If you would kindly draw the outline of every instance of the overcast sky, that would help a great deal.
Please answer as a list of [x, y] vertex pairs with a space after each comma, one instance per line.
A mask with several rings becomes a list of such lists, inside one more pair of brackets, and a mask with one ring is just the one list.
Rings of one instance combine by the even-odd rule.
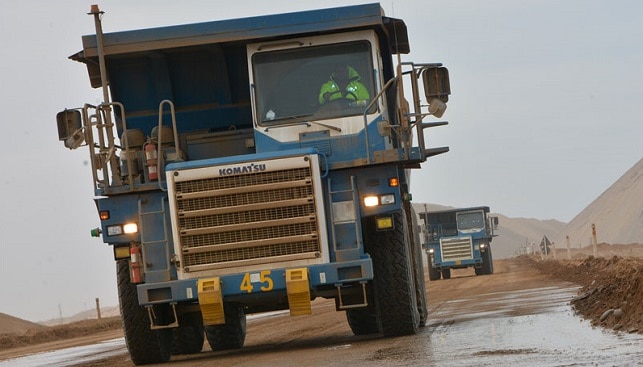
[[[458, 207], [484, 205], [506, 216], [569, 221], [643, 157], [643, 127], [640, 110], [643, 103], [643, 23], [643, 1], [618, 1], [410, 0], [395, 0], [381, 3], [388, 15], [404, 19], [408, 27], [412, 53], [403, 57], [404, 61], [444, 63], [450, 70], [452, 95], [444, 118], [450, 125], [431, 130], [427, 135], [429, 146], [450, 146], [451, 152], [430, 159], [420, 171], [413, 172], [413, 200]], [[94, 33], [93, 20], [88, 14], [92, 1], [0, 0], [0, 90], [2, 175], [0, 185], [0, 312], [36, 321], [93, 309], [96, 296], [104, 306], [117, 305], [114, 261], [109, 247], [89, 234], [98, 224], [86, 148], [68, 152], [57, 139], [55, 115], [58, 111], [101, 101], [101, 92], [90, 88], [85, 66], [66, 58], [81, 49], [81, 35]], [[222, 1], [109, 0], [99, 4], [104, 11], [103, 28], [107, 32], [363, 3], [359, 1], [236, 0], [222, 5]]]

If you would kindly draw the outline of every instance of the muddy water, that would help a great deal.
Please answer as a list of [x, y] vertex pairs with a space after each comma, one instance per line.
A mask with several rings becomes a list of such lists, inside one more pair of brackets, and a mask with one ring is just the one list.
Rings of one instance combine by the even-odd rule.
[[[307, 366], [514, 366], [643, 366], [643, 334], [617, 334], [593, 328], [574, 314], [568, 302], [576, 295], [578, 288], [568, 283], [499, 292], [481, 292], [482, 283], [497, 282], [488, 289], [503, 289], [500, 285], [516, 280], [504, 273], [492, 276], [450, 280], [438, 285], [444, 289], [454, 289], [460, 295], [432, 305], [429, 324], [416, 335], [396, 338], [366, 337], [354, 337], [348, 329], [342, 313], [335, 312], [333, 302], [319, 303], [311, 316], [295, 318], [278, 314], [264, 321], [264, 328], [252, 327], [258, 320], [249, 321], [249, 329], [254, 328], [254, 335], [243, 349], [223, 352], [206, 352], [190, 356], [174, 356], [169, 366], [266, 366], [270, 367]], [[102, 366], [132, 366], [126, 356], [122, 338], [93, 346], [73, 348], [0, 362], [0, 366], [94, 366], [97, 362]]]
[[[429, 326], [428, 333], [421, 335], [426, 351], [427, 362], [442, 366], [584, 366], [643, 366], [643, 336], [632, 334], [616, 334], [592, 328], [590, 324], [574, 315], [569, 303], [577, 291], [576, 287], [560, 288], [556, 286], [492, 294], [449, 302], [433, 314], [434, 322]], [[484, 309], [484, 313], [475, 310]]]
[[123, 337], [106, 341], [92, 345], [68, 348], [29, 355], [18, 358], [0, 361], [0, 367], [54, 367], [73, 366], [81, 364], [92, 364], [93, 362], [109, 358], [118, 355], [123, 355], [126, 351]]

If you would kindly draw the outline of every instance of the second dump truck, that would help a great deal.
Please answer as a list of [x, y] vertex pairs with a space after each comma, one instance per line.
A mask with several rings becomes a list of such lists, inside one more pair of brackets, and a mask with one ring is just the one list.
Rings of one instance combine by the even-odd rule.
[[429, 280], [449, 279], [451, 275], [451, 269], [474, 267], [476, 275], [493, 274], [493, 261], [491, 243], [498, 225], [498, 217], [489, 215], [489, 207], [484, 206], [419, 213], [424, 223], [424, 245], [427, 255]]
[[103, 90], [103, 102], [66, 109], [57, 115], [59, 138], [68, 149], [87, 148], [100, 224], [92, 233], [113, 248], [125, 338], [132, 361], [136, 364], [166, 362], [172, 354], [200, 352], [205, 338], [213, 350], [240, 348], [245, 342], [247, 314], [289, 309], [291, 315], [311, 314], [311, 301], [317, 297], [335, 300], [337, 311], [343, 311], [354, 334], [380, 333], [386, 336], [413, 334], [427, 322], [427, 312], [419, 228], [411, 203], [410, 170], [419, 168], [428, 157], [447, 152], [449, 148], [425, 148], [425, 129], [448, 124], [444, 121], [426, 121], [443, 115], [450, 92], [448, 72], [441, 64], [403, 62], [394, 56], [410, 52], [405, 22], [386, 16], [378, 3], [110, 33], [102, 33], [102, 10], [91, 6], [97, 34], [82, 36], [83, 49], [69, 57], [85, 65], [92, 86]]

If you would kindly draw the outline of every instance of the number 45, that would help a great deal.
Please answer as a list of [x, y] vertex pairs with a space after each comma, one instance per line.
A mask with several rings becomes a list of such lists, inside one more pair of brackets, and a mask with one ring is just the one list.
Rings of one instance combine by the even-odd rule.
[[[270, 276], [270, 270], [264, 270], [259, 273], [259, 279], [254, 281], [262, 283], [260, 290], [263, 292], [267, 292], [272, 290], [274, 286], [273, 281]], [[246, 291], [248, 293], [252, 293], [254, 287], [252, 283], [257, 274], [245, 273], [239, 289], [242, 291]]]

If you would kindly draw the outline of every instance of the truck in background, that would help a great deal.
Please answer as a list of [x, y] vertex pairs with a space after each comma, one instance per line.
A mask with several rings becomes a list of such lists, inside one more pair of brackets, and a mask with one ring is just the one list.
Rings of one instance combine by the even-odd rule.
[[476, 275], [485, 275], [493, 273], [493, 261], [491, 245], [492, 240], [498, 227], [498, 217], [489, 215], [489, 207], [485, 206], [419, 213], [423, 221], [424, 245], [427, 256], [429, 280], [449, 279], [451, 275], [451, 269], [474, 267]]
[[[169, 361], [171, 354], [200, 353], [205, 338], [213, 350], [242, 348], [246, 336], [246, 314], [289, 309], [291, 315], [311, 314], [311, 301], [317, 297], [334, 299], [337, 311], [344, 311], [353, 334], [407, 335], [415, 333], [428, 320], [420, 234], [411, 201], [410, 172], [432, 156], [449, 151], [447, 147], [425, 148], [424, 133], [429, 128], [448, 124], [444, 121], [425, 122], [444, 113], [450, 92], [448, 72], [441, 64], [402, 62], [399, 55], [410, 52], [405, 22], [385, 16], [380, 4], [361, 5], [103, 34], [99, 6], [91, 6], [97, 34], [82, 36], [83, 49], [69, 57], [86, 65], [92, 87], [103, 89], [103, 103], [66, 109], [57, 115], [58, 137], [68, 149], [88, 148], [100, 225], [91, 233], [113, 248], [125, 339], [132, 360], [136, 365]], [[351, 83], [342, 90], [338, 69], [346, 71]], [[412, 100], [407, 103], [405, 89]]]

